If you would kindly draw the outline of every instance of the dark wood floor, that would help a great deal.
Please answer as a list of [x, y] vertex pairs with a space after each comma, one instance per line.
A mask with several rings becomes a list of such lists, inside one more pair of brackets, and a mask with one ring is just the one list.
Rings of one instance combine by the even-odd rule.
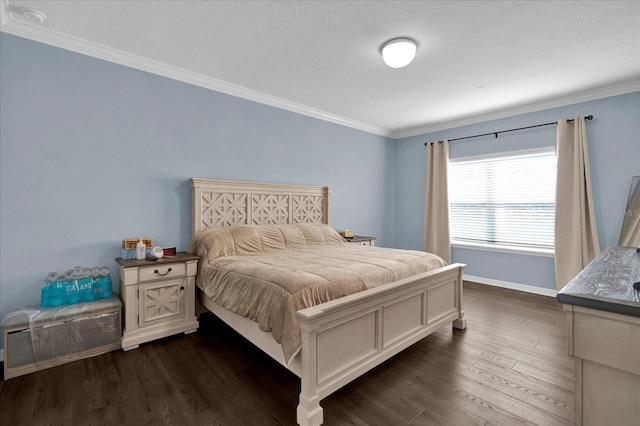
[[[570, 425], [574, 418], [574, 361], [567, 354], [566, 320], [559, 303], [552, 298], [465, 282], [464, 298], [469, 327], [464, 331], [447, 328], [425, 339], [323, 400], [325, 425]], [[294, 425], [300, 380], [248, 343], [210, 314], [204, 314], [197, 334], [177, 336], [145, 344], [133, 352], [118, 351], [0, 382], [0, 424], [5, 425], [260, 425]]]

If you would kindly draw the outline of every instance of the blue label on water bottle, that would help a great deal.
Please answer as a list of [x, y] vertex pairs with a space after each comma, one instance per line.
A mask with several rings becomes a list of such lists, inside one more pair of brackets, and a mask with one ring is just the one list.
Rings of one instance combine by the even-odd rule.
[[42, 287], [41, 292], [41, 299], [40, 306], [42, 307], [46, 307], [50, 306], [50, 300], [49, 302], [51, 291], [51, 286], [48, 284], [46, 284]]

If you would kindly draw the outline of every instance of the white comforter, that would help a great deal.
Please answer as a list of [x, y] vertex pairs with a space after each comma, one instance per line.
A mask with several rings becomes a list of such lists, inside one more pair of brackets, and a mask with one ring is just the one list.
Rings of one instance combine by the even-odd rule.
[[272, 333], [274, 339], [282, 346], [286, 363], [299, 351], [301, 339], [296, 311], [350, 294], [432, 270], [447, 265], [441, 258], [426, 252], [362, 246], [346, 242], [328, 225], [318, 231], [317, 224], [280, 227], [238, 227], [203, 231], [195, 237], [192, 243], [192, 251], [201, 257], [197, 282], [209, 298], [223, 307], [257, 322], [261, 330]]

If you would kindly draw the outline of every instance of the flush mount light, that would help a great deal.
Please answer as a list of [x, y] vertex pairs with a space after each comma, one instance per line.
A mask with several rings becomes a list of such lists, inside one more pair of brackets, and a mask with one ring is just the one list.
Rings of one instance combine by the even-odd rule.
[[410, 64], [416, 56], [417, 46], [416, 42], [414, 40], [407, 38], [398, 38], [387, 41], [381, 48], [381, 53], [384, 61], [390, 68], [401, 68]]
[[23, 9], [22, 12], [25, 17], [30, 21], [34, 22], [35, 23], [42, 23], [46, 20], [46, 16], [41, 12], [31, 9]]

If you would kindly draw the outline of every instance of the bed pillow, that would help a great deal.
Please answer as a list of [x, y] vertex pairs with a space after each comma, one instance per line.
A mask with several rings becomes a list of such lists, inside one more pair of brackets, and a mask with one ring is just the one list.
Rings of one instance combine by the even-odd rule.
[[276, 250], [303, 248], [312, 246], [347, 243], [330, 225], [303, 224], [298, 225], [248, 226], [236, 226], [206, 229], [197, 233], [192, 240], [190, 252], [196, 254], [202, 259], [211, 260], [215, 258], [226, 256], [244, 255]]

